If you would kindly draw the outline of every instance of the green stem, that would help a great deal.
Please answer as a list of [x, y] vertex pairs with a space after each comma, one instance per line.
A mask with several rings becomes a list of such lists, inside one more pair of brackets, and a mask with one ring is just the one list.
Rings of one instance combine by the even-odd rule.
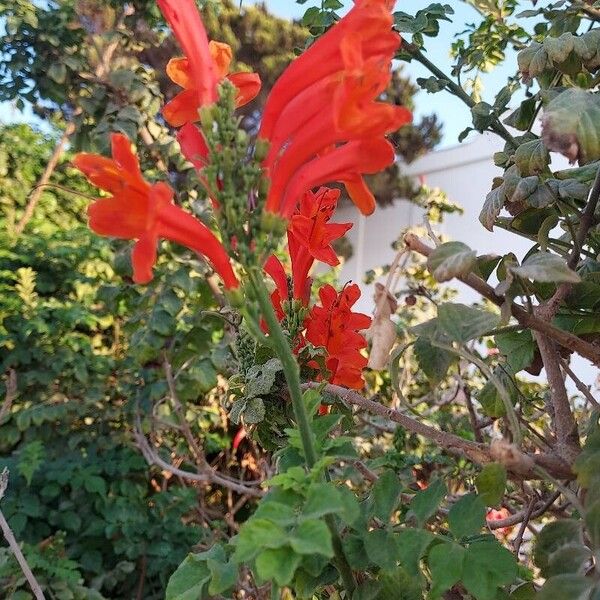
[[304, 402], [300, 383], [299, 368], [288, 341], [285, 336], [272, 306], [270, 298], [261, 276], [251, 272], [251, 279], [263, 317], [267, 325], [270, 337], [273, 343], [273, 347], [281, 362], [288, 387], [295, 417], [300, 433], [307, 466], [312, 469], [318, 459], [312, 431]]
[[[300, 434], [307, 466], [311, 469], [317, 461], [318, 456], [308, 414], [304, 403], [300, 380], [299, 368], [288, 341], [285, 336], [272, 306], [268, 291], [260, 273], [249, 272], [250, 281], [269, 331], [269, 336], [273, 343], [273, 347], [281, 362], [288, 387], [296, 420]], [[356, 586], [352, 571], [343, 552], [342, 544], [333, 515], [326, 515], [325, 521], [330, 531], [335, 555], [334, 563], [340, 574], [345, 588], [351, 594]]]
[[[454, 82], [422, 53], [416, 45], [404, 43], [402, 48], [407, 50], [412, 56], [416, 60], [429, 70], [436, 77], [447, 82], [446, 87], [450, 93], [454, 95], [464, 102], [471, 110], [477, 103], [466, 93], [462, 87]], [[515, 139], [496, 116], [491, 126], [491, 130], [501, 137], [515, 148], [518, 146]]]

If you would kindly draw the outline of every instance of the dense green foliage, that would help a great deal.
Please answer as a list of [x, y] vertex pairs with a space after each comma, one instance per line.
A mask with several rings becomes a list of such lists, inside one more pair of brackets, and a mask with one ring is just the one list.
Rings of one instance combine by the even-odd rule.
[[[527, 255], [481, 256], [464, 241], [421, 240], [422, 229], [399, 239], [397, 260], [387, 268], [389, 297], [378, 300], [374, 327], [384, 328], [395, 314], [386, 369], [367, 369], [365, 393], [310, 384], [311, 369], [302, 370], [305, 410], [316, 461], [308, 456], [304, 432], [291, 403], [284, 354], [241, 319], [261, 305], [259, 274], [249, 268], [249, 294], [243, 306], [229, 307], [206, 263], [187, 250], [163, 243], [153, 282], [143, 288], [132, 283], [129, 243], [101, 239], [87, 230], [85, 210], [92, 191], [68, 164], [71, 150], [105, 150], [110, 131], [123, 131], [137, 142], [148, 179], [170, 179], [177, 191], [177, 203], [212, 225], [208, 201], [157, 111], [174, 90], [161, 72], [176, 48], [166, 35], [154, 2], [55, 1], [40, 6], [28, 0], [0, 2], [7, 29], [0, 51], [0, 99], [32, 103], [37, 113], [69, 138], [70, 150], [24, 124], [0, 128], [0, 328], [0, 466], [10, 469], [9, 485], [0, 505], [47, 597], [60, 599], [341, 598], [356, 600], [512, 600], [592, 599], [598, 596], [600, 407], [588, 381], [580, 382], [569, 368], [575, 353], [599, 366], [600, 246], [599, 8], [591, 2], [566, 1], [530, 7], [513, 0], [472, 0], [481, 17], [452, 43], [453, 65], [432, 65], [426, 52], [428, 39], [442, 34], [453, 7], [436, 3], [410, 14], [408, 5], [395, 13], [395, 27], [406, 37], [398, 59], [421, 62], [432, 74], [416, 82], [429, 93], [450, 93], [469, 105], [473, 117], [460, 139], [475, 131], [497, 134], [506, 144], [493, 160], [504, 170], [482, 202], [481, 223], [487, 229], [503, 228], [532, 242]], [[205, 19], [211, 35], [232, 43], [240, 66], [258, 69], [267, 85], [264, 95], [244, 112], [243, 130], [252, 134], [266, 93], [289, 59], [336, 23], [342, 1], [309, 3], [301, 27], [272, 19], [262, 7], [240, 11], [230, 2], [205, 1]], [[213, 151], [211, 168], [235, 180], [231, 197], [250, 198], [241, 170], [248, 167], [248, 135], [238, 135], [223, 97], [211, 115], [218, 126], [203, 131], [213, 149], [223, 145], [222, 130], [233, 136], [228, 164]], [[399, 154], [409, 160], [434, 146], [440, 132], [434, 117], [392, 135]], [[29, 587], [10, 550], [0, 546], [0, 596], [17, 600], [31, 598]], [[511, 47], [518, 51], [513, 77], [495, 95], [481, 88], [477, 75], [505, 62]], [[372, 183], [382, 203], [406, 188], [394, 168]], [[477, 307], [457, 303], [445, 283], [460, 278], [483, 296]], [[416, 89], [397, 72], [385, 96], [393, 103], [410, 105]], [[426, 206], [431, 221], [453, 208], [438, 193], [422, 190], [414, 198]], [[54, 155], [58, 163], [32, 206], [32, 192]], [[579, 164], [558, 171], [551, 166], [556, 152]], [[579, 391], [572, 399], [565, 382], [571, 378]], [[402, 285], [393, 288], [395, 271], [402, 273]], [[544, 373], [540, 383], [527, 376]]]

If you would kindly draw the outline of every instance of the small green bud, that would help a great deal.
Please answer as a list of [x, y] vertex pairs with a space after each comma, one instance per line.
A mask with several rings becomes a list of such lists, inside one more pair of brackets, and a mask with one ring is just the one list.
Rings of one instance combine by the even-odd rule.
[[215, 109], [214, 105], [204, 105], [199, 110], [199, 114], [201, 123], [204, 129], [208, 131], [212, 130], [215, 119]]
[[258, 138], [255, 144], [254, 156], [257, 161], [261, 162], [267, 157], [270, 147], [270, 142], [267, 140], [262, 138]]
[[285, 233], [287, 225], [287, 221], [277, 214], [268, 211], [264, 211], [261, 216], [261, 230], [265, 233], [272, 233], [277, 236], [281, 236]]
[[248, 135], [247, 132], [242, 129], [238, 129], [236, 133], [237, 142], [241, 144], [246, 144], [248, 139]]
[[261, 177], [259, 181], [258, 188], [258, 192], [261, 198], [267, 198], [270, 189], [270, 185], [271, 183], [269, 179], [265, 177]]

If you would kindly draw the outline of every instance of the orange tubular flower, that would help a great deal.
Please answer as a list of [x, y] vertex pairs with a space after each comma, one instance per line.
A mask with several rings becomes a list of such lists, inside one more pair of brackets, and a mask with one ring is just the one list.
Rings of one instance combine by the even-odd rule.
[[331, 285], [325, 285], [319, 290], [319, 294], [322, 306], [313, 307], [307, 320], [306, 340], [315, 346], [324, 348], [326, 352], [326, 366], [330, 373], [329, 382], [355, 389], [361, 389], [364, 385], [361, 370], [367, 365], [368, 359], [361, 354], [360, 350], [367, 347], [367, 343], [363, 335], [358, 331], [370, 327], [371, 318], [365, 314], [352, 312], [351, 308], [356, 302], [360, 296], [360, 289], [355, 283], [347, 286], [338, 294]]
[[[391, 78], [390, 63], [400, 43], [400, 36], [392, 31], [391, 0], [359, 0], [345, 17], [288, 67], [272, 89], [265, 108], [259, 137], [270, 140], [270, 152], [263, 164], [273, 180], [265, 208], [289, 218], [293, 212], [295, 204], [306, 189], [332, 181], [344, 182], [351, 197], [363, 214], [370, 214], [374, 208], [374, 200], [362, 178], [362, 174], [376, 172], [392, 164], [395, 155], [383, 137], [411, 121], [411, 114], [406, 108], [378, 102], [377, 98], [386, 88]], [[378, 146], [375, 157], [369, 155], [374, 146], [365, 146], [366, 141]], [[362, 167], [365, 160], [371, 165]]]
[[88, 207], [90, 228], [100, 235], [136, 240], [132, 254], [134, 281], [147, 284], [152, 278], [152, 268], [156, 260], [157, 245], [160, 237], [183, 245], [205, 256], [222, 278], [228, 289], [238, 288], [239, 283], [233, 271], [227, 254], [214, 234], [200, 221], [174, 204], [172, 187], [163, 182], [151, 184], [144, 180], [137, 158], [127, 137], [119, 133], [113, 133], [111, 137], [112, 159], [94, 154], [82, 153], [76, 155], [73, 161], [74, 166], [80, 170], [92, 184], [110, 193], [110, 197], [100, 198]]
[[175, 127], [179, 127], [189, 122], [194, 122], [199, 119], [198, 110], [201, 106], [213, 103], [217, 97], [216, 86], [226, 76], [238, 88], [237, 105], [240, 106], [250, 101], [258, 94], [261, 84], [257, 73], [237, 73], [229, 74], [229, 68], [232, 57], [231, 48], [226, 44], [208, 40], [206, 32], [194, 0], [157, 0], [158, 5], [177, 38], [185, 56], [169, 60], [166, 71], [172, 81], [185, 89], [163, 107], [163, 114], [168, 123]]

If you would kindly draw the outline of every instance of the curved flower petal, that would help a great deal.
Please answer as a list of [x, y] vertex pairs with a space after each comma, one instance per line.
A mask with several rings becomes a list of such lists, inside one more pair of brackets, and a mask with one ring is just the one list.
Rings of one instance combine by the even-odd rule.
[[177, 57], [170, 59], [166, 66], [166, 73], [171, 80], [176, 84], [185, 89], [189, 89], [193, 87], [193, 78], [190, 65], [187, 57]]
[[133, 175], [139, 176], [140, 182], [144, 184], [142, 177], [138, 157], [133, 153], [131, 141], [122, 133], [111, 133], [111, 148], [113, 160], [123, 169]]
[[133, 251], [134, 279], [139, 282], [148, 282], [152, 276], [152, 266], [156, 258], [156, 247], [159, 239], [164, 238], [180, 243], [205, 256], [212, 264], [216, 272], [220, 274], [227, 288], [236, 288], [239, 284], [224, 248], [214, 234], [199, 220], [173, 204], [173, 190], [168, 184], [161, 182], [151, 185], [142, 179], [141, 174], [131, 170], [139, 170], [137, 159], [132, 154], [131, 145], [125, 136], [113, 136], [113, 159], [83, 153], [75, 157], [74, 164], [83, 171], [90, 181], [113, 193], [113, 197], [100, 199], [89, 206], [90, 227], [99, 234], [137, 240]]
[[252, 101], [258, 94], [261, 88], [261, 80], [258, 73], [239, 72], [228, 75], [227, 78], [237, 87], [236, 106], [240, 107]]
[[89, 226], [96, 234], [124, 239], [134, 239], [142, 236], [147, 228], [147, 201], [145, 197], [133, 192], [127, 195], [118, 195], [108, 198], [100, 198], [88, 207]]
[[209, 49], [218, 79], [222, 79], [228, 74], [233, 55], [232, 50], [230, 45], [225, 43], [211, 40], [209, 43]]
[[279, 259], [275, 255], [271, 255], [265, 263], [264, 270], [271, 278], [275, 284], [277, 289], [279, 292], [282, 299], [286, 299], [288, 296], [288, 286], [287, 277], [283, 266]]
[[260, 137], [271, 138], [280, 113], [286, 105], [305, 88], [343, 68], [343, 59], [340, 48], [345, 37], [355, 35], [365, 54], [365, 58], [385, 52], [391, 56], [400, 44], [400, 36], [391, 30], [393, 22], [388, 0], [373, 1], [356, 3], [349, 13], [315, 42], [312, 46], [297, 59], [293, 61], [280, 77], [272, 89], [266, 104], [261, 125]]
[[160, 236], [183, 245], [206, 257], [210, 262], [215, 270], [222, 278], [225, 285], [229, 290], [239, 287], [239, 282], [232, 268], [229, 257], [221, 243], [208, 227], [191, 215], [173, 204], [169, 203], [162, 206], [158, 216], [159, 221], [158, 230]]
[[367, 343], [363, 335], [359, 333], [358, 329], [368, 327], [371, 321], [369, 316], [358, 313], [353, 313], [351, 309], [360, 295], [360, 290], [355, 283], [347, 286], [338, 294], [332, 286], [326, 285], [319, 290], [321, 306], [314, 306], [307, 319], [305, 339], [316, 346], [324, 347], [326, 355], [326, 366], [330, 373], [329, 378], [330, 382], [356, 389], [360, 389], [365, 384], [360, 371], [367, 365], [367, 359], [361, 354], [360, 350], [366, 347]]
[[186, 159], [193, 164], [195, 168], [199, 170], [205, 167], [207, 163], [209, 151], [206, 141], [201, 131], [192, 123], [188, 122], [179, 130], [176, 136], [181, 148], [183, 154]]
[[180, 127], [188, 122], [193, 123], [199, 119], [199, 109], [201, 105], [199, 101], [197, 92], [193, 89], [188, 89], [182, 91], [177, 95], [162, 108], [162, 113], [166, 121], [173, 127]]
[[[298, 201], [307, 190], [329, 182], [353, 182], [358, 174], [369, 174], [378, 172], [392, 164], [396, 158], [393, 146], [383, 137], [373, 139], [349, 142], [306, 163], [288, 180], [287, 185], [282, 193], [283, 198], [277, 196], [278, 190], [272, 188], [267, 203], [267, 209], [281, 214], [289, 218], [293, 211]], [[364, 214], [371, 214], [373, 207], [357, 194], [357, 200], [361, 200], [357, 206]]]
[[137, 241], [134, 245], [131, 256], [133, 269], [133, 281], [140, 284], [145, 284], [151, 281], [153, 277], [152, 271], [157, 257], [157, 248], [158, 240], [157, 236], [150, 234], [146, 234]]

